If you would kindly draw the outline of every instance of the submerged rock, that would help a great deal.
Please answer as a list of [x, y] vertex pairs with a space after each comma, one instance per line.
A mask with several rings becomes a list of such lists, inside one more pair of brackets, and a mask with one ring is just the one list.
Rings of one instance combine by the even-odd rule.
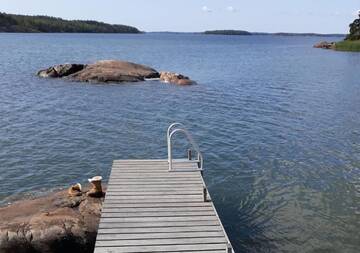
[[146, 66], [129, 62], [112, 60], [106, 60], [102, 61], [99, 61], [93, 64], [86, 65], [76, 64], [70, 64], [58, 65], [38, 72], [38, 76], [43, 77], [59, 78], [63, 77], [67, 77], [72, 80], [76, 81], [85, 82], [96, 82], [105, 83], [112, 82], [116, 83], [125, 82], [134, 82], [143, 81], [148, 78], [159, 78], [159, 74], [156, 70]]
[[62, 191], [48, 196], [33, 200], [26, 200], [18, 202], [6, 207], [0, 208], [0, 215], [1, 219], [0, 226], [0, 253], [28, 253], [73, 252], [82, 253], [93, 252], [100, 217], [103, 198], [92, 198], [84, 194], [77, 196], [69, 197], [68, 191]]
[[181, 85], [191, 85], [196, 83], [188, 77], [181, 74], [170, 72], [161, 72], [160, 75], [160, 80], [166, 83], [171, 83]]
[[314, 48], [331, 49], [335, 49], [335, 43], [333, 42], [321, 41], [323, 42], [318, 43], [314, 45]]

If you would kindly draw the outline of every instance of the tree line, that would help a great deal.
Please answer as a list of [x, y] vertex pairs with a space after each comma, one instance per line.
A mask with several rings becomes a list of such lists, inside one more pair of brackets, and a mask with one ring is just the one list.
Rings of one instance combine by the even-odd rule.
[[251, 33], [246, 31], [238, 30], [212, 30], [208, 31], [205, 31], [204, 34], [215, 35], [251, 35]]
[[16, 15], [12, 14], [0, 13], [0, 32], [13, 32], [36, 33], [141, 33], [138, 29], [134, 27], [123, 25], [113, 25], [101, 22], [94, 21], [70, 20], [65, 20], [60, 18], [45, 16], [36, 16]]

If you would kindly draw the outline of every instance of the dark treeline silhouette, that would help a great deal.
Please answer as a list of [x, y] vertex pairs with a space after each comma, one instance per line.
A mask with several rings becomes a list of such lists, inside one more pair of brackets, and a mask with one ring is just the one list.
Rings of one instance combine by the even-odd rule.
[[346, 35], [342, 34], [330, 34], [310, 33], [300, 33], [280, 32], [275, 33], [259, 32], [250, 32], [242, 30], [208, 30], [210, 31], [205, 31], [204, 34], [224, 35], [266, 35], [285, 36], [336, 36], [336, 37], [340, 36], [342, 37]]
[[211, 31], [207, 31], [203, 32], [206, 34], [219, 35], [251, 35], [251, 33], [246, 31], [238, 30], [213, 30]]
[[53, 17], [45, 16], [35, 16], [17, 15], [2, 13], [0, 13], [0, 32], [13, 32], [36, 33], [141, 33], [138, 29], [134, 27], [123, 25], [113, 25], [101, 22], [94, 21], [90, 21], [72, 20], [71, 21]]

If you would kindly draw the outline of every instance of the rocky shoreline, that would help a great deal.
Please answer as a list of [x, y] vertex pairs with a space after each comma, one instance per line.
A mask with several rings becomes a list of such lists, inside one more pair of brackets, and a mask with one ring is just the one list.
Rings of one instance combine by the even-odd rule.
[[158, 79], [163, 82], [181, 85], [191, 85], [197, 83], [188, 77], [181, 74], [170, 72], [160, 72], [150, 67], [143, 65], [130, 62], [114, 60], [104, 60], [89, 64], [65, 64], [57, 65], [38, 71], [37, 76], [45, 78], [66, 78], [72, 81], [83, 82], [108, 83], [138, 82], [144, 81], [147, 79]]
[[314, 45], [314, 48], [330, 49], [331, 49], [335, 50], [336, 48], [336, 44], [335, 42], [331, 42], [324, 41], [320, 42]]
[[[0, 253], [50, 253], [67, 252], [88, 253], [93, 252], [94, 248], [104, 195], [97, 197], [92, 196], [92, 190], [89, 191], [74, 190], [77, 186], [73, 186], [68, 190], [52, 193], [44, 197], [40, 197], [35, 199], [18, 201], [8, 206], [0, 208]], [[72, 194], [76, 191], [78, 194]]]

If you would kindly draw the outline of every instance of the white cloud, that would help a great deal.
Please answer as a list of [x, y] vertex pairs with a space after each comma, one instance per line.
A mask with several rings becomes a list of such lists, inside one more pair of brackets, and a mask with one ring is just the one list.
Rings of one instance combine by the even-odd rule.
[[236, 8], [235, 8], [232, 6], [228, 6], [226, 9], [227, 11], [232, 12], [236, 12], [237, 11]]
[[212, 10], [206, 6], [203, 6], [202, 9], [202, 11], [207, 12], [212, 12]]
[[360, 16], [360, 10], [356, 10], [358, 11], [355, 11], [351, 14], [356, 17]]

